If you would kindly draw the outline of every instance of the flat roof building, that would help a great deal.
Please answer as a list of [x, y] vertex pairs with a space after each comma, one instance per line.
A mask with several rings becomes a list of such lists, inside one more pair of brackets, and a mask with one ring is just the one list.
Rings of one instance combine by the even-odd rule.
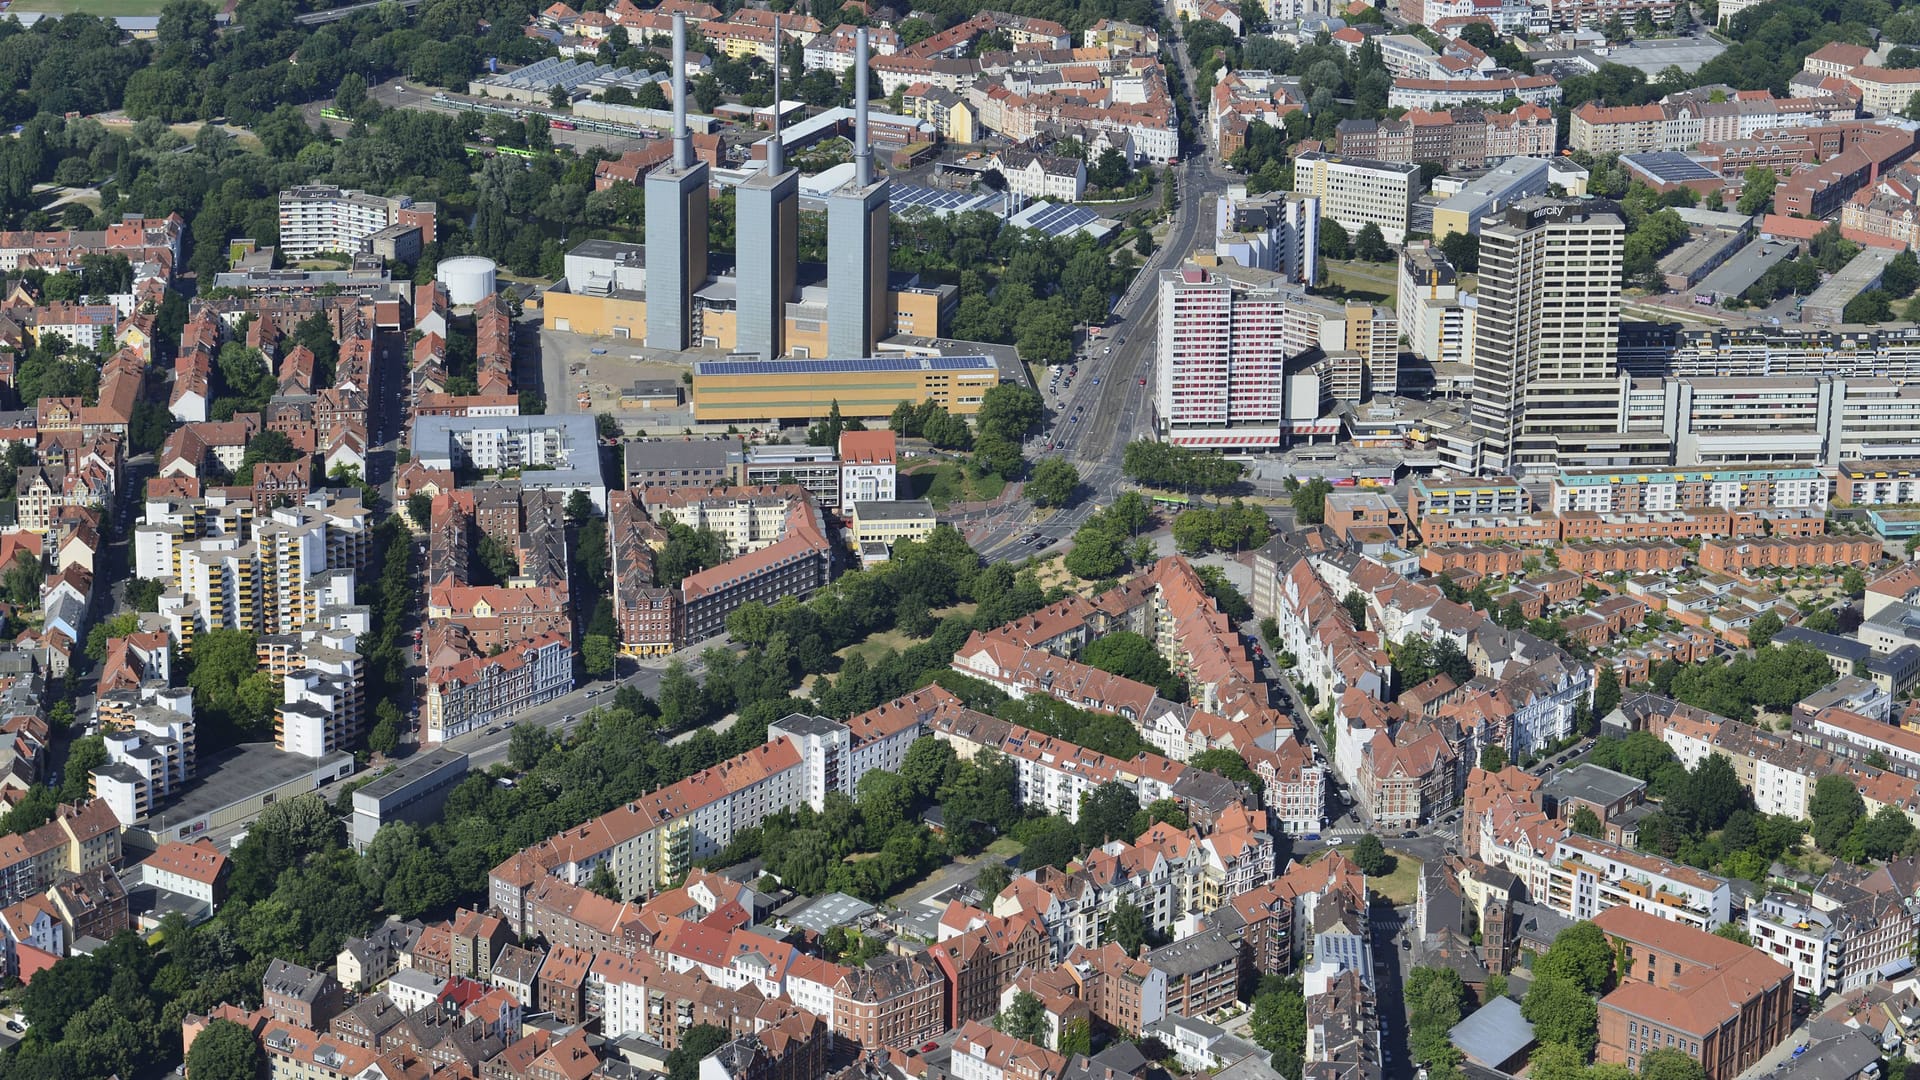
[[413, 757], [353, 793], [352, 842], [357, 849], [365, 849], [382, 825], [395, 821], [423, 823], [436, 819], [448, 795], [468, 774], [468, 756], [464, 753], [438, 747]]
[[825, 418], [836, 401], [844, 417], [887, 418], [901, 401], [916, 403], [930, 400], [961, 416], [977, 412], [984, 394], [1001, 380], [998, 365], [987, 355], [927, 357], [884, 356], [849, 359], [790, 358], [769, 360], [735, 358], [695, 362], [692, 395], [696, 421], [749, 423]]

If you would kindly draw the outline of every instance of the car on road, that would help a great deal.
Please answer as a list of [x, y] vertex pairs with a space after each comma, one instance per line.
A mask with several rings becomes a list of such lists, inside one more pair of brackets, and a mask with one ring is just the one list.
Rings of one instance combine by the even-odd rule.
[[1071, 416], [1070, 422], [1076, 424], [1079, 422], [1079, 415], [1076, 413], [1072, 418]]
[[920, 1052], [925, 1053], [932, 1052], [938, 1048], [938, 1044], [935, 1042], [929, 1042], [920, 1047]]
[[1138, 386], [1144, 387], [1147, 385], [1147, 381], [1144, 377], [1138, 380]]
[[1093, 377], [1092, 385], [1099, 386], [1101, 381], [1099, 377]]
[[498, 725], [488, 727], [483, 731], [483, 735], [490, 736], [497, 734], [500, 730]]
[[575, 719], [574, 714], [564, 714], [561, 719], [563, 723], [567, 723], [571, 722]]
[[7, 1020], [5, 1026], [9, 1032], [16, 1033], [22, 1033], [24, 1030], [21, 1024], [15, 1020]]
[[1419, 836], [1419, 832], [1412, 830], [1408, 830], [1401, 834], [1401, 839], [1417, 839]]
[[592, 348], [589, 352], [593, 355], [606, 355], [609, 351], [604, 348]]

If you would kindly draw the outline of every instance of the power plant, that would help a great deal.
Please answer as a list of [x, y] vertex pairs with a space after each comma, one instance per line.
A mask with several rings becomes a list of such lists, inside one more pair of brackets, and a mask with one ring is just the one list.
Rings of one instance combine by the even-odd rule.
[[863, 28], [856, 32], [856, 93], [854, 178], [828, 196], [828, 345], [830, 355], [844, 357], [873, 355], [883, 330], [889, 269], [889, 180], [874, 181], [869, 128], [868, 32]]
[[[672, 160], [645, 177], [645, 344], [651, 348], [679, 351], [699, 345], [703, 338], [696, 313], [697, 294], [708, 287], [709, 167], [695, 160], [686, 115], [685, 16], [674, 15]], [[870, 357], [889, 330], [890, 183], [875, 176], [869, 130], [869, 68], [867, 32], [862, 28], [856, 35], [856, 94], [853, 178], [828, 194], [826, 355], [841, 357]], [[736, 186], [735, 352], [766, 360], [790, 354], [787, 308], [799, 289], [798, 247], [799, 171], [787, 165], [781, 128], [780, 65], [775, 63], [772, 133], [763, 140], [765, 167]]]
[[[780, 62], [774, 63], [772, 135], [763, 141], [766, 167], [736, 187], [737, 282], [736, 351], [768, 360], [785, 354], [785, 309], [797, 286], [799, 171], [786, 167], [781, 130], [782, 123]], [[774, 25], [774, 40], [780, 41], [781, 25], [777, 16]]]
[[709, 169], [706, 163], [694, 161], [691, 133], [687, 125], [686, 35], [684, 13], [673, 15], [673, 145], [671, 163], [650, 173], [645, 180], [647, 315], [645, 342], [651, 349], [684, 350], [692, 345], [693, 293], [706, 283], [708, 264]]

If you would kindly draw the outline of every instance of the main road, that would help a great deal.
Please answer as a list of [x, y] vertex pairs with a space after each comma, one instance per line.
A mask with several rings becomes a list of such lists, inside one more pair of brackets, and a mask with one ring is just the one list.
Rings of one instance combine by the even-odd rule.
[[[1080, 500], [1036, 525], [1031, 502], [1022, 499], [963, 517], [972, 545], [990, 562], [1022, 558], [1035, 549], [1019, 542], [1024, 535], [1037, 532], [1045, 541], [1041, 547], [1064, 540], [1102, 506], [1111, 502], [1123, 483], [1122, 460], [1127, 443], [1154, 433], [1154, 366], [1158, 345], [1158, 279], [1162, 271], [1177, 268], [1196, 249], [1212, 219], [1213, 202], [1227, 187], [1227, 177], [1216, 170], [1212, 150], [1204, 141], [1205, 124], [1197, 123], [1203, 142], [1179, 164], [1167, 166], [1166, 180], [1177, 184], [1177, 202], [1169, 231], [1115, 305], [1106, 344], [1097, 356], [1090, 349], [1070, 390], [1056, 401], [1040, 432], [1029, 439], [1025, 448], [1030, 459], [1063, 454], [1079, 471], [1082, 488]], [[1182, 42], [1176, 37], [1171, 47], [1184, 73], [1191, 116], [1203, 116], [1191, 92], [1192, 78]]]

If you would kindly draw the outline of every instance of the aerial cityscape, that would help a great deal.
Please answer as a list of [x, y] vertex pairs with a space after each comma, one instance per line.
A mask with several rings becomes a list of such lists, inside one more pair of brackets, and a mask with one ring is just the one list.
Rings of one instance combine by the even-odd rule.
[[1920, 386], [1920, 8], [1815, 0], [809, 0], [4, 0], [0, 8], [0, 597], [0, 1080], [1920, 1080]]

